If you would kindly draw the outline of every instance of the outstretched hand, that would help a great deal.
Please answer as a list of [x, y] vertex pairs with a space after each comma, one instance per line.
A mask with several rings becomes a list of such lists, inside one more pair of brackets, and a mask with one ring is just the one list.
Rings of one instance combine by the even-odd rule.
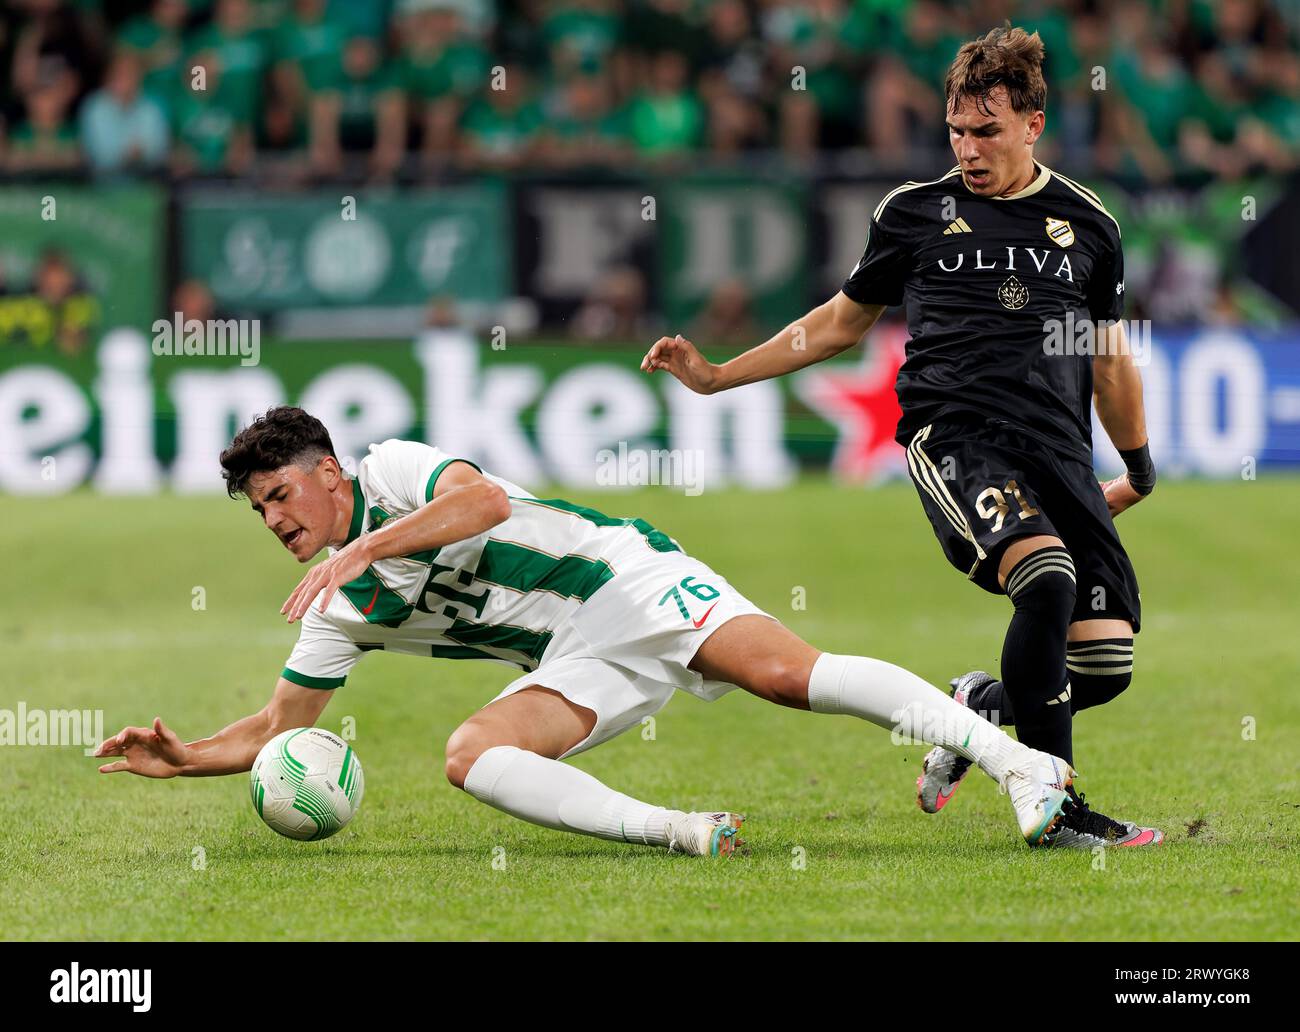
[[319, 611], [323, 613], [340, 587], [365, 573], [369, 566], [369, 558], [364, 551], [364, 538], [358, 538], [312, 568], [300, 582], [282, 606], [280, 612], [287, 615], [287, 622], [292, 623], [302, 618], [316, 597], [320, 595]]
[[670, 373], [691, 390], [701, 394], [712, 394], [716, 378], [717, 367], [708, 362], [690, 341], [679, 334], [674, 337], [661, 337], [649, 350], [643, 359], [641, 369], [649, 374], [661, 368]]
[[125, 758], [99, 767], [100, 774], [126, 771], [150, 778], [168, 778], [178, 776], [189, 761], [189, 749], [173, 731], [165, 726], [160, 718], [155, 718], [152, 728], [127, 727], [98, 746], [94, 753], [96, 757], [120, 756]]

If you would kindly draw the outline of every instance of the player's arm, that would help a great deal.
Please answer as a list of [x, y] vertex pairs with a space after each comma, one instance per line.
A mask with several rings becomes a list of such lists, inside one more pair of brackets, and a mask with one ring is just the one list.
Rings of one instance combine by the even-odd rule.
[[696, 393], [710, 394], [745, 384], [781, 376], [837, 355], [860, 342], [887, 306], [903, 301], [904, 285], [911, 272], [914, 248], [910, 245], [906, 219], [882, 203], [870, 220], [864, 254], [836, 295], [764, 343], [721, 365], [709, 364], [691, 343], [680, 336], [657, 340], [643, 360], [642, 369], [649, 373], [664, 368]]
[[263, 746], [277, 734], [293, 728], [313, 726], [334, 691], [302, 687], [281, 677], [269, 702], [261, 711], [237, 721], [210, 737], [186, 744], [157, 717], [151, 727], [127, 727], [98, 746], [94, 756], [123, 758], [99, 767], [101, 773], [127, 771], [151, 778], [226, 775], [249, 770]]
[[749, 383], [781, 376], [837, 355], [858, 343], [880, 316], [886, 306], [877, 304], [859, 304], [841, 292], [797, 321], [789, 325], [767, 341], [722, 364], [709, 363], [692, 343], [681, 336], [660, 338], [644, 357], [641, 368], [648, 373], [661, 369], [668, 371], [690, 389], [701, 394], [712, 394]]
[[300, 582], [281, 608], [290, 623], [301, 618], [316, 597], [320, 596], [319, 610], [323, 613], [338, 589], [363, 573], [374, 561], [442, 547], [477, 535], [504, 522], [510, 516], [510, 501], [505, 491], [465, 462], [453, 462], [438, 477], [432, 499], [415, 511], [361, 536], [314, 567]]
[[1113, 517], [1138, 502], [1154, 489], [1156, 475], [1150, 456], [1145, 418], [1141, 377], [1130, 348], [1122, 321], [1107, 325], [1105, 340], [1093, 357], [1094, 400], [1098, 416], [1107, 434], [1125, 462], [1128, 472], [1102, 486]]

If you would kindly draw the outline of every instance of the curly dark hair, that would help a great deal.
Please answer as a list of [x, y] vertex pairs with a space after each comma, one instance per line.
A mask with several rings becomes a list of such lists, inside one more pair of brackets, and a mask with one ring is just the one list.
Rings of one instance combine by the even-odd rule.
[[239, 432], [219, 457], [228, 495], [233, 498], [246, 493], [248, 481], [256, 473], [273, 471], [288, 465], [296, 465], [305, 470], [314, 469], [321, 459], [328, 456], [337, 459], [329, 433], [322, 422], [302, 409], [291, 406], [279, 406], [270, 409]]
[[978, 110], [988, 113], [988, 97], [997, 86], [1006, 86], [1011, 109], [1020, 114], [1029, 114], [1045, 108], [1047, 90], [1042, 71], [1045, 49], [1038, 32], [1030, 34], [1008, 23], [961, 47], [947, 74], [945, 82], [945, 98], [948, 109], [952, 111], [963, 97], [973, 100]]

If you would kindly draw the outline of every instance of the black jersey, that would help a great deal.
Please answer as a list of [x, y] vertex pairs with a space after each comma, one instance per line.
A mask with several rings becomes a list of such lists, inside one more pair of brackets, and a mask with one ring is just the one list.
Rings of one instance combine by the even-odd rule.
[[1081, 332], [1085, 324], [1118, 319], [1123, 312], [1124, 272], [1119, 227], [1094, 193], [1040, 164], [1034, 182], [1014, 195], [994, 199], [969, 192], [957, 167], [935, 182], [905, 184], [884, 197], [871, 218], [864, 255], [841, 289], [860, 304], [904, 304], [911, 338], [896, 384], [902, 414], [896, 439], [904, 445], [928, 423], [959, 420], [1014, 427], [1058, 451], [1091, 461], [1092, 358]]

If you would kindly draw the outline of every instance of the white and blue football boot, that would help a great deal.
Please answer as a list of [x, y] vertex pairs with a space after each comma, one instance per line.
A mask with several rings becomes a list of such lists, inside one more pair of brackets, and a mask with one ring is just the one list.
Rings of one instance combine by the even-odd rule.
[[702, 813], [678, 811], [670, 815], [666, 822], [669, 841], [669, 851], [701, 856], [730, 856], [743, 841], [736, 836], [744, 820], [744, 816], [729, 812]]

